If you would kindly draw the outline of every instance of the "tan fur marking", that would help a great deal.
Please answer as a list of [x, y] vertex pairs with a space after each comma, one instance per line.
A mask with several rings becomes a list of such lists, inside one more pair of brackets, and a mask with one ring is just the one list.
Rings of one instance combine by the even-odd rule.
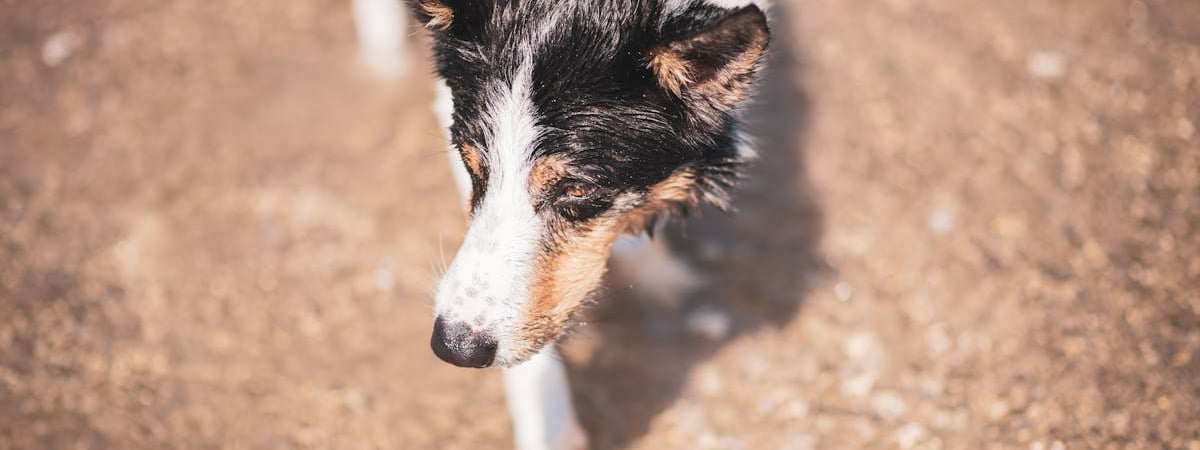
[[471, 144], [461, 144], [460, 146], [462, 159], [467, 168], [475, 178], [483, 179], [482, 155], [479, 149], [475, 146]]
[[676, 95], [681, 95], [684, 87], [692, 83], [690, 67], [677, 51], [668, 46], [652, 50], [649, 65], [662, 86]]
[[633, 210], [595, 220], [586, 230], [568, 230], [558, 236], [556, 245], [538, 257], [533, 286], [531, 290], [532, 296], [522, 328], [518, 333], [518, 338], [535, 348], [555, 339], [573, 315], [583, 304], [599, 284], [606, 270], [606, 262], [613, 244], [621, 235], [641, 232], [658, 213], [683, 204], [695, 203], [697, 199], [694, 193], [695, 175], [690, 171], [680, 171], [654, 186], [644, 201]]
[[560, 180], [566, 175], [567, 166], [566, 162], [563, 158], [556, 155], [553, 155], [539, 159], [531, 170], [529, 180], [529, 190], [532, 195], [536, 197], [547, 192]]
[[532, 296], [522, 328], [518, 333], [518, 339], [527, 342], [535, 348], [555, 339], [569, 320], [572, 314], [582, 306], [591, 291], [599, 284], [606, 269], [606, 260], [613, 243], [621, 235], [617, 217], [600, 219], [587, 231], [581, 233], [569, 232], [555, 248], [539, 256], [532, 288]]
[[706, 48], [713, 45], [713, 37], [702, 34], [686, 40], [673, 42], [658, 47], [650, 51], [648, 66], [653, 71], [661, 86], [678, 96], [691, 100], [703, 100], [721, 111], [730, 110], [748, 97], [754, 74], [765, 53], [770, 39], [766, 29], [756, 29], [743, 51], [734, 57], [712, 75], [701, 80], [695, 79], [694, 69], [690, 64], [688, 53], [697, 48]]
[[765, 54], [769, 39], [765, 33], [757, 33], [745, 51], [732, 60], [719, 71], [713, 79], [698, 86], [697, 90], [719, 108], [726, 110], [731, 109], [749, 96], [755, 70]]
[[648, 194], [644, 203], [635, 209], [622, 215], [618, 224], [618, 233], [623, 234], [635, 234], [643, 232], [660, 213], [676, 208], [697, 204], [699, 200], [694, 189], [696, 184], [695, 174], [689, 170], [682, 170], [653, 186]]
[[[474, 145], [465, 143], [460, 145], [460, 155], [465, 166], [473, 179], [472, 184], [477, 182], [473, 180], [485, 180], [483, 174], [483, 156], [479, 149]], [[470, 211], [478, 190], [472, 187], [466, 210]]]
[[439, 0], [422, 0], [419, 4], [423, 11], [430, 16], [430, 20], [426, 23], [426, 27], [432, 30], [441, 31], [447, 31], [453, 23], [454, 11]]
[[653, 206], [657, 209], [661, 209], [667, 207], [671, 204], [686, 203], [692, 203], [696, 201], [695, 194], [693, 190], [696, 183], [695, 174], [689, 170], [682, 170], [673, 174], [665, 180], [655, 185], [651, 190], [649, 197], [658, 204]]

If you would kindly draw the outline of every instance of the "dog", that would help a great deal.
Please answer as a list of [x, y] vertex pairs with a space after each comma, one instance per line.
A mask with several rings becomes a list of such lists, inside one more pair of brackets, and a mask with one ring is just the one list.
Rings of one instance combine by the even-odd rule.
[[[594, 300], [614, 245], [629, 246], [620, 253], [636, 253], [650, 245], [645, 237], [667, 218], [681, 216], [703, 203], [727, 209], [730, 191], [753, 152], [741, 129], [738, 112], [752, 90], [770, 40], [764, 5], [748, 0], [407, 0], [409, 13], [430, 34], [439, 86], [435, 112], [447, 132], [453, 171], [470, 223], [464, 242], [437, 286], [431, 346], [435, 356], [458, 367], [501, 367], [518, 449], [585, 449], [587, 440], [573, 410], [564, 368], [553, 344], [570, 329], [577, 311]], [[400, 8], [390, 0], [355, 0], [363, 59], [379, 74], [402, 71]]]

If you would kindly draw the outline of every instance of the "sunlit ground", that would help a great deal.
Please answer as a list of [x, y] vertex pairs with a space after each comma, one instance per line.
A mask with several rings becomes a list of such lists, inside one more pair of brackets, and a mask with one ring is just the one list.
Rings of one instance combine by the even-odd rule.
[[[1024, 449], [1143, 448], [1200, 449], [1200, 24], [1200, 2], [1073, 0], [1062, 1], [780, 1], [773, 13], [774, 55], [751, 118], [762, 153], [728, 216], [710, 211], [670, 233], [671, 243], [706, 275], [706, 287], [677, 306], [643, 301], [637, 288], [615, 279], [583, 328], [564, 344], [578, 409], [595, 447], [653, 449], [1019, 448]], [[454, 369], [428, 351], [433, 283], [466, 228], [431, 112], [430, 71], [414, 35], [412, 70], [398, 82], [377, 82], [356, 65], [349, 1], [128, 0], [0, 2], [0, 448], [222, 448], [451, 449], [510, 448], [511, 437], [498, 372]]]

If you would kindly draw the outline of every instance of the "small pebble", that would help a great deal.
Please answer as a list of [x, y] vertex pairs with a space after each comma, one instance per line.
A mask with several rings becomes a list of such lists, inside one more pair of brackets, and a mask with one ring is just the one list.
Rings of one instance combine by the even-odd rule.
[[365, 397], [362, 392], [356, 389], [350, 389], [345, 391], [344, 396], [344, 402], [349, 409], [356, 412], [360, 412], [365, 409], [366, 401]]
[[894, 433], [893, 438], [899, 447], [905, 449], [913, 448], [918, 443], [925, 438], [927, 431], [924, 426], [918, 423], [908, 423], [900, 428]]
[[391, 271], [385, 268], [378, 268], [374, 273], [374, 283], [377, 290], [382, 293], [390, 292], [395, 286], [395, 279]]
[[862, 371], [857, 373], [849, 375], [843, 377], [841, 388], [843, 394], [854, 397], [864, 397], [872, 390], [877, 379], [877, 375], [869, 371]]
[[725, 338], [729, 333], [731, 325], [731, 320], [727, 313], [711, 308], [701, 308], [691, 313], [687, 320], [687, 326], [690, 331], [715, 341]]
[[1196, 130], [1194, 124], [1186, 118], [1178, 118], [1176, 125], [1176, 132], [1179, 138], [1186, 140], [1188, 140], [1192, 138]]
[[1040, 51], [1032, 54], [1029, 58], [1027, 63], [1029, 72], [1036, 77], [1047, 79], [1052, 79], [1061, 78], [1065, 73], [1066, 62], [1064, 57], [1059, 53], [1051, 51]]
[[936, 234], [947, 234], [953, 227], [953, 216], [947, 211], [943, 209], [939, 209], [930, 213], [928, 220], [928, 227]]
[[844, 302], [850, 300], [853, 293], [851, 287], [848, 282], [839, 282], [834, 285], [834, 293], [838, 300]]
[[674, 416], [675, 427], [691, 432], [703, 429], [707, 427], [707, 419], [703, 411], [697, 408], [691, 407], [685, 407], [678, 411]]
[[926, 344], [930, 351], [935, 355], [943, 354], [951, 349], [951, 338], [944, 325], [940, 324], [936, 324], [929, 329], [925, 334], [925, 338]]
[[715, 394], [720, 392], [723, 388], [723, 381], [719, 373], [714, 369], [701, 370], [697, 377], [697, 385], [700, 391], [706, 394]]
[[719, 261], [727, 255], [726, 245], [722, 242], [717, 240], [706, 240], [699, 245], [699, 254], [702, 259], [710, 262]]
[[886, 420], [891, 420], [899, 417], [906, 413], [908, 408], [906, 403], [902, 397], [898, 394], [893, 392], [882, 392], [875, 395], [872, 399], [872, 407], [878, 416]]
[[1130, 422], [1130, 418], [1129, 415], [1122, 412], [1116, 412], [1108, 416], [1108, 421], [1110, 426], [1110, 430], [1117, 436], [1123, 436], [1127, 434]]
[[60, 31], [47, 38], [42, 47], [42, 57], [43, 61], [47, 66], [56, 67], [72, 55], [75, 50], [80, 46], [82, 39], [74, 33], [69, 31]]
[[1008, 403], [1002, 400], [994, 400], [989, 406], [988, 412], [989, 416], [992, 420], [998, 420], [1007, 415], [1010, 409]]
[[781, 409], [781, 417], [788, 419], [799, 419], [808, 415], [810, 408], [808, 402], [802, 399], [794, 399]]
[[866, 332], [859, 332], [851, 335], [844, 340], [843, 350], [849, 358], [856, 359], [866, 358], [882, 351], [881, 345], [872, 333]]
[[813, 450], [817, 448], [816, 444], [817, 440], [816, 437], [810, 434], [798, 434], [785, 439], [781, 448], [785, 450]]

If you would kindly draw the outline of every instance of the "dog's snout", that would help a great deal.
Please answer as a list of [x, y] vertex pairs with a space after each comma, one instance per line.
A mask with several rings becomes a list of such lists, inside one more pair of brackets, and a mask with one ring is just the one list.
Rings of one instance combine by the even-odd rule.
[[485, 332], [473, 330], [468, 324], [461, 322], [448, 322], [439, 316], [435, 321], [431, 342], [432, 351], [442, 360], [460, 367], [468, 367], [481, 368], [490, 366], [493, 362], [497, 351], [497, 341]]

